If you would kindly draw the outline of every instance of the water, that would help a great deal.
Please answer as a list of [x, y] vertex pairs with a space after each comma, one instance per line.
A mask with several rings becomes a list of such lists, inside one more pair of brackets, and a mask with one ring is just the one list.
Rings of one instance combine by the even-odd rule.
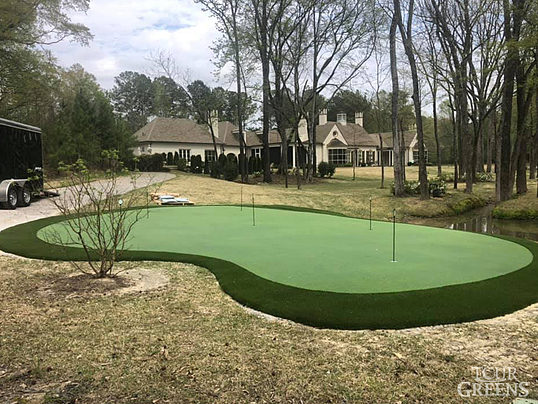
[[457, 217], [427, 220], [424, 224], [440, 227], [473, 232], [491, 234], [512, 236], [531, 240], [538, 241], [538, 221], [500, 220], [492, 217], [493, 205], [489, 205], [483, 208], [477, 209]]

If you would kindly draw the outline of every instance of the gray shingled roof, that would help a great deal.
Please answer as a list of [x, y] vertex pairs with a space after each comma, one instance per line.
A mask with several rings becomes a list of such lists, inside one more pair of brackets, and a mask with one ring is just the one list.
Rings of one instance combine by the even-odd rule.
[[[416, 135], [416, 132], [412, 131], [404, 131], [404, 143], [406, 148], [409, 147]], [[383, 146], [392, 148], [393, 146], [392, 132], [388, 133], [381, 133], [381, 136], [383, 140]], [[372, 134], [377, 137], [378, 137], [378, 134]]]
[[349, 146], [354, 147], [374, 147], [379, 146], [379, 140], [375, 137], [367, 133], [361, 125], [350, 123], [343, 124], [334, 122], [328, 122], [324, 125], [317, 125], [317, 137], [316, 139], [318, 143], [322, 143], [326, 138], [335, 125], [336, 125], [339, 130], [342, 134]]
[[347, 149], [347, 145], [343, 143], [343, 142], [336, 138], [334, 138], [329, 142], [327, 146], [330, 147], [346, 147]]
[[[173, 142], [192, 143], [213, 144], [212, 138], [208, 128], [195, 122], [195, 121], [188, 119], [166, 118], [158, 117], [137, 131], [134, 135], [139, 142]], [[217, 143], [222, 144], [222, 139], [216, 139]]]
[[[213, 144], [209, 129], [205, 125], [201, 125], [190, 119], [166, 118], [158, 117], [136, 132], [134, 136], [140, 142], [173, 142], [190, 143]], [[361, 125], [350, 123], [344, 124], [333, 122], [328, 122], [324, 125], [317, 125], [316, 143], [323, 143], [335, 125], [336, 125], [350, 147], [379, 147], [379, 134], [368, 134]], [[239, 146], [238, 128], [229, 121], [219, 122], [219, 135], [215, 142], [231, 146]], [[246, 144], [254, 147], [262, 145], [262, 132], [245, 132]], [[273, 145], [282, 143], [278, 130], [269, 130], [269, 144]], [[392, 147], [392, 133], [382, 133], [383, 147]], [[405, 146], [409, 147], [417, 133], [408, 131], [404, 133]]]

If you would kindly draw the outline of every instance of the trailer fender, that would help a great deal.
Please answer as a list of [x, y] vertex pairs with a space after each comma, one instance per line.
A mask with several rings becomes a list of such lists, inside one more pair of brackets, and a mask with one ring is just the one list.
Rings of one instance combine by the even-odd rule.
[[25, 185], [27, 181], [26, 179], [12, 179], [8, 180], [5, 180], [0, 183], [0, 203], [3, 202], [7, 202], [8, 199], [8, 195], [10, 187], [19, 187], [23, 188]]

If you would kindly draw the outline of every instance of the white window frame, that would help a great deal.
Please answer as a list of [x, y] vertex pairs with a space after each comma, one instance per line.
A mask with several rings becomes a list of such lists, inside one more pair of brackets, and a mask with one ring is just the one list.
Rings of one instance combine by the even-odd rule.
[[[348, 161], [348, 156], [349, 154], [347, 149], [343, 148], [336, 148], [332, 149], [328, 149], [328, 162], [333, 164], [337, 166], [341, 166], [345, 165]], [[335, 157], [336, 154], [336, 159]]]
[[183, 159], [187, 161], [190, 161], [191, 153], [190, 155], [191, 150], [189, 149], [180, 149], [178, 150], [179, 158], [182, 159]]
[[[215, 151], [216, 150], [210, 149], [206, 149], [204, 152], [204, 161], [213, 162], [211, 161], [216, 161], [217, 157]], [[208, 158], [208, 154], [209, 154], [214, 158]]]

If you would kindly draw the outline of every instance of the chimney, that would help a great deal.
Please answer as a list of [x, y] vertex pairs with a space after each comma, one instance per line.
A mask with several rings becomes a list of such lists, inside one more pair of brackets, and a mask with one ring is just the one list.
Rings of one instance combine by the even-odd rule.
[[346, 125], [347, 123], [347, 118], [346, 113], [340, 113], [338, 114], [337, 115], [337, 123], [339, 123], [343, 125]]
[[319, 117], [319, 126], [327, 124], [327, 109], [324, 109], [320, 112]]
[[355, 115], [355, 124], [362, 126], [364, 126], [363, 123], [363, 112], [356, 112]]
[[218, 112], [217, 110], [213, 110], [210, 115], [210, 124], [212, 128], [214, 134], [217, 139], [219, 135], [218, 127], [219, 129]]

